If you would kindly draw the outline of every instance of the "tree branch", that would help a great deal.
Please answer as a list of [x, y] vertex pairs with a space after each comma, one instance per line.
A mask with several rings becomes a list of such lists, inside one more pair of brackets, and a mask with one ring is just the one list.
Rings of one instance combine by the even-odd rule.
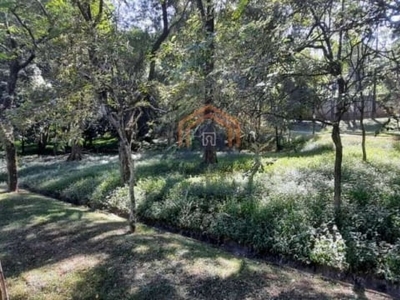
[[28, 66], [35, 58], [36, 56], [34, 52], [32, 52], [29, 57], [25, 60], [25, 62], [19, 64], [19, 67], [21, 70]]
[[19, 16], [15, 11], [16, 10], [10, 9], [11, 13], [14, 15], [18, 22], [28, 33], [31, 39], [34, 46], [37, 47], [36, 39], [33, 34], [32, 30], [27, 26], [25, 22], [23, 22]]
[[75, 2], [79, 9], [82, 15], [86, 22], [92, 21], [91, 20], [90, 15], [88, 13], [82, 5], [80, 1], [78, 0], [75, 1]]
[[197, 7], [203, 20], [205, 19], [206, 15], [203, 4], [202, 0], [197, 0]]
[[163, 31], [162, 33], [157, 39], [153, 45], [150, 55], [151, 55], [151, 60], [148, 78], [149, 81], [153, 80], [155, 76], [155, 55], [156, 53], [159, 49], [161, 45], [165, 40], [168, 36], [170, 31], [168, 20], [167, 4], [167, 0], [163, 0], [161, 4], [162, 10], [163, 27]]
[[103, 13], [104, 4], [104, 0], [99, 0], [99, 11], [96, 17], [94, 22], [94, 26], [95, 26], [100, 23]]
[[49, 20], [51, 20], [51, 18], [44, 6], [41, 2], [42, 1], [36, 0], [35, 0], [36, 4], [37, 2], [40, 7], [43, 13], [47, 18]]

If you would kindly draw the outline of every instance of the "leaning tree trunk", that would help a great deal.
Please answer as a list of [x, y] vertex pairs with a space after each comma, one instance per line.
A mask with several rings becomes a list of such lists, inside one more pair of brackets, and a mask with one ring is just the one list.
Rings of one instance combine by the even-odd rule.
[[335, 147], [335, 151], [334, 174], [334, 204], [336, 215], [338, 215], [340, 211], [341, 205], [341, 189], [342, 169], [343, 147], [340, 134], [339, 122], [333, 123], [332, 137]]
[[71, 152], [68, 157], [67, 160], [68, 161], [78, 161], [82, 160], [82, 148], [78, 143], [74, 142], [73, 143], [71, 147]]
[[132, 131], [130, 136], [125, 130], [124, 121], [116, 117], [109, 113], [108, 119], [113, 126], [117, 130], [119, 138], [119, 156], [121, 176], [123, 183], [128, 183], [128, 194], [130, 206], [129, 221], [129, 225], [131, 232], [135, 232], [136, 226], [136, 203], [134, 190], [135, 180], [135, 166], [134, 161], [132, 157], [132, 150], [131, 145], [133, 138]]
[[[128, 176], [128, 180], [123, 182], [128, 183], [128, 194], [130, 206], [129, 221], [129, 226], [131, 231], [135, 233], [136, 225], [136, 205], [134, 189], [135, 181], [135, 166], [134, 161], [132, 157], [131, 142], [129, 138], [127, 137], [125, 132], [123, 132], [123, 129], [119, 128], [120, 142], [120, 158], [121, 167], [123, 167], [124, 172], [124, 176]], [[128, 170], [129, 174], [126, 173], [126, 170]]]
[[131, 151], [127, 152], [125, 148], [125, 143], [120, 137], [119, 139], [119, 150], [120, 174], [122, 183], [124, 184], [129, 182], [129, 180], [131, 172], [129, 164], [129, 153], [131, 153]]
[[6, 283], [5, 278], [2, 267], [1, 262], [0, 263], [0, 300], [9, 300], [9, 298]]
[[132, 155], [130, 146], [128, 146], [127, 148], [128, 156], [127, 154], [129, 164], [130, 174], [128, 184], [128, 193], [130, 205], [129, 224], [129, 225], [131, 232], [135, 232], [136, 228], [136, 202], [134, 190], [135, 180], [135, 169], [134, 160], [132, 159]]

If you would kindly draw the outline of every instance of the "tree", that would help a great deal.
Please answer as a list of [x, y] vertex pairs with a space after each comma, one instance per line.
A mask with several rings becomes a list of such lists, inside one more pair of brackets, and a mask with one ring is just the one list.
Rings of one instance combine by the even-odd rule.
[[332, 127], [332, 137], [335, 147], [334, 188], [334, 203], [336, 212], [340, 213], [341, 201], [341, 191], [343, 148], [340, 133], [340, 123], [352, 102], [349, 93], [351, 87], [354, 83], [354, 74], [365, 61], [359, 61], [358, 65], [351, 70], [349, 68], [349, 61], [357, 48], [369, 34], [377, 21], [376, 13], [372, 5], [366, 4], [362, 6], [348, 0], [332, 1], [314, 1], [292, 2], [294, 13], [295, 26], [299, 27], [303, 33], [292, 48], [293, 53], [301, 53], [306, 49], [314, 49], [323, 59], [323, 64], [318, 64], [309, 72], [309, 76], [329, 76], [332, 80], [335, 91], [333, 103], [332, 119], [329, 123]]
[[[376, 73], [371, 70], [372, 69], [370, 65], [374, 63], [372, 60], [372, 55], [376, 56], [376, 52], [368, 45], [373, 35], [369, 34], [356, 48], [356, 50], [352, 58], [350, 58], [350, 66], [354, 74], [354, 95], [355, 101], [354, 106], [359, 112], [360, 116], [359, 118], [362, 135], [362, 140], [361, 144], [362, 152], [362, 159], [365, 163], [367, 161], [366, 142], [366, 133], [364, 121], [366, 110], [366, 101], [372, 98], [371, 85], [376, 85], [375, 77]], [[371, 115], [374, 116], [376, 110], [372, 109]], [[375, 97], [373, 97], [373, 101], [375, 101]], [[365, 94], [369, 91], [368, 95]]]
[[17, 191], [18, 187], [18, 179], [16, 153], [14, 131], [14, 127], [8, 117], [8, 113], [14, 109], [17, 105], [16, 100], [17, 88], [20, 72], [32, 63], [36, 57], [38, 49], [56, 35], [62, 27], [59, 21], [63, 20], [62, 11], [57, 5], [52, 6], [54, 1], [49, 1], [46, 5], [40, 0], [33, 1], [8, 1], [0, 5], [0, 19], [2, 30], [0, 34], [0, 44], [1, 48], [0, 57], [0, 66], [4, 71], [3, 75], [1, 79], [5, 84], [4, 90], [1, 96], [0, 103], [0, 139], [6, 154], [8, 178], [8, 191]]
[[[197, 8], [200, 15], [201, 20], [203, 24], [204, 31], [204, 35], [206, 42], [202, 60], [202, 75], [204, 79], [204, 85], [205, 89], [204, 94], [204, 105], [208, 105], [213, 103], [213, 99], [214, 87], [213, 80], [211, 74], [214, 69], [214, 48], [215, 50], [214, 41], [214, 16], [215, 10], [213, 0], [197, 0]], [[217, 162], [216, 149], [209, 142], [204, 150], [204, 162], [207, 164], [214, 164]], [[204, 113], [206, 115], [211, 112], [206, 110]]]
[[[75, 2], [80, 12], [85, 29], [84, 36], [88, 42], [85, 48], [86, 54], [86, 64], [82, 64], [79, 71], [85, 80], [91, 84], [96, 92], [98, 104], [107, 118], [118, 134], [119, 140], [119, 151], [121, 179], [128, 184], [130, 206], [129, 225], [134, 233], [136, 226], [136, 208], [134, 188], [135, 182], [135, 163], [132, 157], [132, 142], [136, 139], [138, 128], [138, 121], [142, 113], [142, 109], [148, 106], [146, 99], [149, 92], [145, 77], [145, 65], [149, 39], [147, 33], [139, 29], [133, 29], [129, 31], [121, 32], [115, 24], [111, 24], [105, 30], [101, 23], [107, 23], [103, 0], [90, 5], [80, 1]], [[97, 14], [91, 13], [96, 10]]]

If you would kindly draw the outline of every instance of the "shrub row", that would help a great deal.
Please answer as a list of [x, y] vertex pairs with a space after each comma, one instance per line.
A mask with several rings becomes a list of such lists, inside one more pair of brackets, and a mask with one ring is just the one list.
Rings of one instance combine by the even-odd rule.
[[[347, 155], [344, 165], [343, 205], [339, 229], [336, 223], [332, 205], [333, 178], [331, 169], [332, 153], [325, 144], [320, 149], [312, 148], [312, 156], [297, 157], [297, 154], [279, 160], [274, 165], [265, 167], [264, 171], [249, 179], [248, 172], [253, 162], [251, 156], [222, 157], [215, 169], [204, 169], [195, 157], [162, 160], [157, 158], [139, 160], [137, 171], [139, 179], [135, 188], [138, 214], [141, 219], [211, 236], [223, 241], [231, 240], [251, 248], [258, 253], [267, 253], [297, 260], [305, 263], [329, 266], [347, 271], [373, 274], [392, 281], [400, 281], [400, 169], [385, 160], [376, 159], [376, 163], [366, 164], [361, 163], [358, 156]], [[95, 208], [104, 208], [121, 213], [128, 213], [127, 187], [121, 186], [116, 159], [98, 157], [81, 163], [68, 163], [64, 162], [31, 164], [21, 169], [21, 181], [24, 186], [40, 192], [60, 197], [74, 203], [90, 205]]]

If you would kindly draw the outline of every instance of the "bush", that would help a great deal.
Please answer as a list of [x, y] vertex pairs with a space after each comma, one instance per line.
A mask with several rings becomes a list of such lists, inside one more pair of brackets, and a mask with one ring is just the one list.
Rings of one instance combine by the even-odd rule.
[[117, 188], [121, 186], [121, 180], [120, 175], [118, 170], [113, 171], [106, 172], [99, 178], [100, 182], [95, 188], [94, 186], [94, 190], [91, 194], [89, 198], [89, 205], [95, 208], [106, 208], [111, 206], [105, 203], [105, 199], [111, 195]]
[[398, 240], [396, 244], [394, 246], [390, 247], [390, 249], [385, 256], [385, 264], [386, 268], [383, 269], [383, 273], [386, 279], [391, 281], [398, 282], [400, 281], [400, 240]]
[[92, 191], [96, 189], [96, 188], [101, 182], [100, 178], [96, 177], [85, 177], [87, 178], [82, 178], [72, 183], [68, 187], [61, 191], [60, 196], [75, 204], [84, 205], [88, 204]]
[[313, 248], [310, 254], [310, 260], [320, 265], [324, 265], [338, 268], [342, 270], [347, 269], [348, 265], [346, 258], [346, 245], [345, 241], [335, 225], [334, 224], [330, 230], [326, 224], [322, 224], [317, 233], [315, 239]]
[[97, 202], [101, 203], [101, 208], [103, 208], [107, 209], [112, 212], [121, 213], [122, 215], [126, 215], [129, 214], [130, 207], [128, 191], [128, 187], [126, 186], [121, 186], [123, 187], [118, 187], [116, 188], [102, 200]]

